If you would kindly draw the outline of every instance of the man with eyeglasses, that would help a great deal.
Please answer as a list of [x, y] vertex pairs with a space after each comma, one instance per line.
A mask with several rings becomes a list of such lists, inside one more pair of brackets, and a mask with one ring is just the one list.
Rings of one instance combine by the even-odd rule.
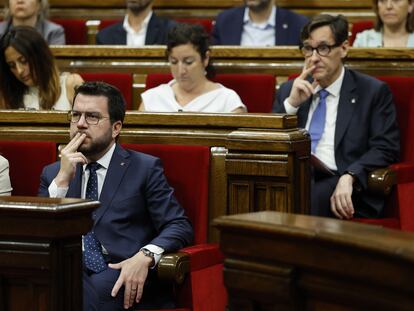
[[92, 230], [83, 237], [84, 289], [84, 310], [124, 310], [136, 305], [142, 309], [161, 309], [174, 307], [172, 293], [168, 285], [159, 282], [153, 269], [164, 251], [175, 251], [191, 243], [193, 236], [192, 227], [182, 208], [173, 195], [173, 189], [167, 184], [159, 158], [124, 149], [117, 142], [125, 115], [125, 107], [124, 100], [119, 90], [112, 86], [103, 82], [86, 82], [76, 89], [72, 109], [68, 115], [70, 123], [70, 141], [60, 152], [60, 161], [45, 167], [42, 174], [39, 192], [40, 196], [86, 198], [100, 201], [101, 205], [92, 215], [94, 222]]
[[343, 64], [349, 50], [347, 21], [343, 16], [317, 15], [301, 30], [302, 45], [301, 50], [305, 58], [305, 64], [302, 72], [298, 77], [283, 84], [278, 91], [273, 111], [298, 115], [298, 126], [308, 129], [311, 137], [312, 178], [311, 185], [311, 215], [349, 219], [356, 217], [374, 218], [382, 216], [384, 202], [383, 198], [367, 193], [367, 177], [370, 171], [381, 167], [385, 167], [398, 160], [399, 152], [399, 136], [392, 94], [386, 84], [372, 77], [345, 68]]

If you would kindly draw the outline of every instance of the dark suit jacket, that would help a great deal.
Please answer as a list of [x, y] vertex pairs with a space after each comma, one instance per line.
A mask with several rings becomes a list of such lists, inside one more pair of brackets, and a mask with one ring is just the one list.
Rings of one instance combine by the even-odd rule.
[[[173, 195], [173, 189], [168, 185], [159, 159], [145, 154], [123, 149], [118, 144], [114, 151], [106, 176], [99, 200], [102, 204], [96, 211], [93, 229], [98, 239], [108, 252], [112, 262], [118, 262], [131, 257], [138, 252], [140, 248], [150, 243], [164, 248], [166, 252], [175, 251], [191, 243], [193, 236], [192, 227], [182, 208], [178, 203]], [[39, 196], [49, 196], [48, 188], [60, 169], [60, 161], [45, 167], [42, 173], [39, 192]], [[78, 165], [75, 177], [71, 182], [66, 197], [81, 198], [82, 165]]]
[[[367, 177], [369, 172], [377, 168], [385, 167], [397, 161], [399, 157], [399, 132], [397, 124], [395, 108], [391, 91], [385, 83], [367, 75], [346, 69], [340, 93], [337, 115], [334, 142], [335, 158], [339, 174], [342, 175], [346, 171], [354, 172], [363, 190], [367, 189]], [[285, 112], [283, 102], [289, 96], [294, 80], [290, 80], [282, 85], [278, 91], [272, 112]], [[312, 99], [311, 98], [301, 105], [297, 113], [299, 127], [305, 128]], [[365, 203], [374, 208], [379, 215], [383, 207], [383, 199], [363, 194], [362, 197]]]
[[[176, 24], [174, 21], [164, 18], [156, 16], [155, 13], [153, 13], [148, 24], [147, 32], [146, 34], [145, 45], [165, 45], [167, 42], [167, 37], [169, 29]], [[120, 22], [115, 24], [107, 27], [99, 31], [96, 38], [96, 43], [103, 45], [127, 45], [127, 36], [126, 32], [123, 27], [123, 21]]]
[[[220, 13], [217, 17], [212, 34], [212, 43], [218, 45], [240, 45], [244, 25], [243, 20], [245, 7], [239, 7], [226, 10]], [[276, 14], [276, 30], [275, 45], [298, 45], [301, 43], [300, 38], [301, 29], [308, 21], [307, 17], [279, 7], [277, 7]]]

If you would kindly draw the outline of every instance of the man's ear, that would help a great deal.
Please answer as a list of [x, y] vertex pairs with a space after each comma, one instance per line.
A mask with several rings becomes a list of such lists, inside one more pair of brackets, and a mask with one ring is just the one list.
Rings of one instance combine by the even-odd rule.
[[349, 41], [347, 40], [345, 40], [340, 47], [341, 49], [341, 57], [342, 59], [346, 57], [348, 53], [350, 46]]
[[115, 138], [119, 135], [122, 128], [122, 123], [121, 121], [117, 121], [112, 124], [112, 137]]

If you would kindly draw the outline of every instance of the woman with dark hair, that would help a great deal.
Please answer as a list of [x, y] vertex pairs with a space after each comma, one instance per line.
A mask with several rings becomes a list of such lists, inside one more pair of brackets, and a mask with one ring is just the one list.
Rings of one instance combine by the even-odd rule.
[[355, 47], [414, 47], [414, 18], [412, 13], [413, 9], [413, 0], [373, 0], [373, 4], [376, 15], [376, 24], [374, 29], [366, 30], [357, 34], [356, 38], [353, 45]]
[[0, 35], [4, 35], [6, 33], [12, 28], [18, 26], [30, 26], [35, 28], [49, 44], [65, 44], [65, 33], [63, 27], [46, 19], [48, 14], [48, 9], [49, 5], [47, 0], [4, 0], [5, 7], [4, 14], [5, 20], [0, 23]]
[[82, 83], [82, 78], [77, 74], [61, 73], [60, 75], [52, 54], [47, 43], [39, 33], [34, 28], [27, 26], [18, 26], [11, 29], [2, 39], [0, 43], [0, 93], [2, 97], [1, 109], [43, 109], [70, 110], [74, 92], [74, 87]]
[[246, 108], [239, 97], [236, 92], [210, 80], [214, 75], [214, 70], [211, 64], [209, 42], [209, 36], [201, 25], [181, 23], [172, 28], [168, 35], [167, 48], [166, 52], [173, 78], [170, 82], [148, 90], [141, 95], [142, 101], [140, 108], [141, 111], [164, 112], [185, 111], [204, 112], [231, 112], [235, 113], [246, 112]]

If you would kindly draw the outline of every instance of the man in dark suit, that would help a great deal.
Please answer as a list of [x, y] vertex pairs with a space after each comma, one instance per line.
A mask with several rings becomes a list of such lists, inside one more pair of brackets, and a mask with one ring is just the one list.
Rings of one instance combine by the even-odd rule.
[[233, 8], [224, 11], [217, 16], [213, 30], [212, 37], [213, 44], [220, 45], [264, 46], [283, 45], [300, 45], [300, 32], [303, 26], [307, 23], [308, 19], [304, 16], [276, 6], [274, 0], [244, 0], [246, 6]]
[[302, 49], [305, 59], [305, 65], [300, 77], [283, 84], [277, 94], [273, 112], [285, 112], [298, 115], [298, 126], [305, 128], [310, 132], [313, 169], [311, 188], [311, 214], [323, 216], [335, 216], [342, 219], [349, 219], [353, 217], [381, 217], [384, 203], [383, 198], [367, 193], [367, 175], [374, 169], [387, 166], [397, 160], [399, 155], [399, 133], [396, 121], [396, 114], [392, 95], [387, 85], [376, 79], [349, 69], [345, 69], [343, 63], [349, 49], [347, 20], [342, 16], [319, 15], [313, 18], [302, 30]]
[[69, 113], [71, 140], [60, 153], [61, 160], [44, 168], [39, 191], [40, 196], [86, 198], [99, 199], [101, 206], [92, 215], [94, 222], [93, 229], [83, 238], [84, 270], [84, 305], [91, 305], [98, 310], [120, 310], [131, 307], [136, 302], [140, 308], [173, 308], [172, 292], [168, 286], [158, 281], [153, 269], [163, 252], [175, 251], [187, 245], [192, 241], [193, 235], [191, 224], [173, 195], [173, 189], [167, 184], [159, 158], [124, 149], [117, 142], [125, 114], [124, 100], [119, 90], [103, 82], [86, 82], [76, 89], [73, 108]]
[[143, 0], [139, 1], [133, 0], [126, 0], [127, 8], [127, 13], [123, 21], [107, 27], [98, 32], [96, 39], [96, 44], [113, 45], [142, 46], [145, 45], [162, 45], [166, 44], [168, 31], [175, 23], [174, 21], [161, 17], [156, 16], [152, 9], [152, 0]]

